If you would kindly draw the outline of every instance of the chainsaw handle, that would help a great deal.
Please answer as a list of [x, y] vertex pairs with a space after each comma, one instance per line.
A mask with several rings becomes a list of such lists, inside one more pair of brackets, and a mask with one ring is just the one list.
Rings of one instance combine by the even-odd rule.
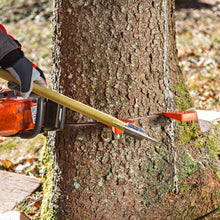
[[43, 120], [44, 101], [44, 99], [45, 98], [41, 97], [39, 99], [38, 97], [37, 105], [37, 109], [36, 120], [34, 129], [26, 131], [21, 132], [18, 136], [24, 139], [31, 139], [38, 135], [41, 132]]

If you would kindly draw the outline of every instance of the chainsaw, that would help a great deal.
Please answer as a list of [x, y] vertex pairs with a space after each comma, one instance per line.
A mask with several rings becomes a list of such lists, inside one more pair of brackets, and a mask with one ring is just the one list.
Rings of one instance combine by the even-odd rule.
[[[78, 127], [83, 126], [104, 125], [110, 128], [114, 133], [119, 134], [123, 133], [139, 140], [146, 139], [155, 142], [159, 142], [146, 134], [144, 130], [136, 125], [134, 120], [127, 119], [121, 120], [114, 117], [66, 96], [50, 89], [38, 85], [34, 82], [32, 92], [41, 97], [36, 100], [24, 99], [18, 94], [12, 90], [5, 90], [1, 91], [0, 96], [0, 136], [18, 136], [22, 138], [33, 138], [38, 134], [45, 131], [58, 131], [63, 129], [64, 125], [66, 108], [75, 111], [98, 122], [93, 122], [78, 124], [77, 123], [67, 124], [65, 125]], [[145, 118], [157, 117], [161, 115], [178, 120], [182, 122], [184, 121], [197, 120], [197, 114], [193, 111], [177, 111], [173, 112], [166, 112], [144, 117]], [[19, 82], [8, 72], [0, 68], [0, 78], [19, 85]]]

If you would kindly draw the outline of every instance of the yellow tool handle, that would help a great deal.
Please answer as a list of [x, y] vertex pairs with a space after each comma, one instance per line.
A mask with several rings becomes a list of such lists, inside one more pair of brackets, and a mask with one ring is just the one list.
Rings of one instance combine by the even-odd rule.
[[[72, 110], [89, 117], [108, 126], [117, 128], [118, 129], [122, 130], [124, 128], [120, 126], [123, 126], [128, 125], [124, 122], [110, 115], [105, 113], [98, 110], [66, 96], [47, 88], [40, 86], [35, 83], [34, 83], [32, 91], [38, 95], [49, 99]], [[8, 71], [1, 69], [0, 70], [0, 78], [1, 78], [7, 81], [13, 82], [17, 84], [19, 84], [19, 83]]]

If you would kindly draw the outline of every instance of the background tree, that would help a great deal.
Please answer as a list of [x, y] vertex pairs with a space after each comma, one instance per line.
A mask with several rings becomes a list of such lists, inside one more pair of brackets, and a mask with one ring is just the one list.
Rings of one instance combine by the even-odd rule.
[[[217, 191], [219, 184], [212, 169], [207, 168], [214, 164], [216, 158], [211, 159], [209, 146], [211, 142], [215, 146], [212, 137], [199, 136], [196, 125], [186, 124], [178, 124], [170, 119], [160, 118], [154, 121], [139, 120], [139, 125], [145, 129], [149, 135], [160, 140], [159, 145], [145, 140], [141, 142], [129, 137], [119, 137], [113, 134], [106, 128], [65, 129], [62, 133], [50, 137], [50, 145], [54, 162], [52, 208], [55, 212], [56, 219], [131, 219], [174, 218], [197, 218], [217, 209], [218, 200]], [[174, 0], [153, 1], [118, 1], [114, 0], [106, 1], [102, 0], [94, 1], [62, 1], [54, 0], [54, 51], [53, 55], [54, 71], [54, 87], [64, 94], [120, 118], [131, 118], [148, 115], [164, 111], [188, 108], [192, 106], [183, 78], [178, 66], [175, 38]], [[66, 122], [83, 122], [89, 119], [68, 110]], [[199, 142], [201, 148], [195, 148], [195, 140]], [[205, 159], [204, 153], [209, 152]]]

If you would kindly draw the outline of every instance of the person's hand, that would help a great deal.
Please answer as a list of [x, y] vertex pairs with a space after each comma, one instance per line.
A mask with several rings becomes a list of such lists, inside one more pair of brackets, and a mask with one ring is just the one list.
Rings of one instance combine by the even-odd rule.
[[16, 63], [11, 66], [6, 68], [20, 83], [20, 88], [21, 94], [23, 98], [28, 98], [30, 95], [33, 88], [33, 82], [34, 82], [40, 85], [46, 87], [46, 80], [44, 75], [42, 71], [35, 65], [25, 57], [21, 58], [16, 62]]

